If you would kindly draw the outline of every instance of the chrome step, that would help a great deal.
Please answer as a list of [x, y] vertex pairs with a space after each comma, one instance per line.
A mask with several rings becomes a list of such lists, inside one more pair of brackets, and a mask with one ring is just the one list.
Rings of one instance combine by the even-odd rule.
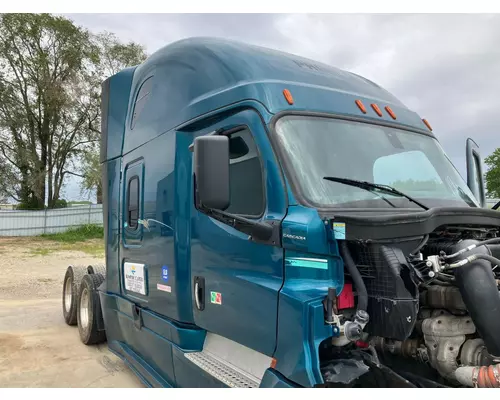
[[200, 352], [185, 353], [185, 357], [200, 368], [209, 374], [230, 387], [235, 388], [258, 388], [260, 384], [259, 379], [237, 368], [225, 361], [205, 351]]

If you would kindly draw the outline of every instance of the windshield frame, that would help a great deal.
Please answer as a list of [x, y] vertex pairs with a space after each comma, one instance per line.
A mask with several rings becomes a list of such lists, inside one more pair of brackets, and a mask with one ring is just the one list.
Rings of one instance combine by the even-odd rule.
[[[381, 126], [424, 135], [429, 137], [437, 141], [441, 145], [434, 133], [429, 130], [420, 129], [415, 127], [383, 120], [378, 120], [367, 117], [361, 117], [329, 113], [310, 111], [286, 110], [275, 114], [272, 118], [269, 124], [271, 144], [275, 151], [280, 164], [289, 183], [292, 192], [299, 204], [316, 209], [321, 212], [335, 212], [364, 214], [369, 213], [385, 214], [388, 213], [422, 213], [422, 208], [407, 207], [389, 208], [343, 207], [331, 206], [311, 201], [303, 194], [301, 186], [297, 178], [286, 151], [281, 144], [276, 129], [276, 125], [281, 118], [288, 116], [298, 116], [324, 118], [335, 120], [347, 121], [363, 123], [369, 125]], [[445, 158], [455, 170], [466, 186], [468, 186], [456, 167], [451, 161], [446, 153], [444, 153]], [[477, 208], [465, 205], [461, 208]], [[437, 208], [429, 206], [430, 209]], [[477, 198], [472, 200], [477, 202]]]

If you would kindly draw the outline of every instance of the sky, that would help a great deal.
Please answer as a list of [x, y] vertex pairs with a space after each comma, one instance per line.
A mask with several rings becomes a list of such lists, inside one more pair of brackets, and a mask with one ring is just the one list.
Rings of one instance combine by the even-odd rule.
[[[317, 60], [361, 75], [375, 82], [396, 96], [408, 107], [428, 120], [446, 152], [465, 179], [465, 142], [471, 136], [479, 145], [483, 158], [500, 146], [500, 31], [500, 14], [105, 14], [63, 14], [76, 23], [96, 33], [104, 31], [114, 32], [123, 42], [134, 41], [145, 45], [149, 54], [170, 43], [187, 37], [200, 36], [224, 37], [280, 50]], [[74, 180], [65, 187], [66, 199], [73, 200], [81, 198], [78, 182]]]

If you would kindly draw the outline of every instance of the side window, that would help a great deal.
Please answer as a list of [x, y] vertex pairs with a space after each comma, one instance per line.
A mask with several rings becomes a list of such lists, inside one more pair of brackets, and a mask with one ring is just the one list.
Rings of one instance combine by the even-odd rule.
[[226, 211], [234, 214], [252, 216], [259, 216], [263, 213], [265, 205], [265, 197], [262, 167], [256, 145], [249, 130], [245, 129], [237, 132], [230, 135], [230, 192], [231, 200], [229, 208]]
[[129, 179], [127, 198], [127, 224], [130, 229], [134, 230], [138, 227], [139, 211], [139, 180], [138, 176], [134, 176]]
[[150, 77], [144, 81], [137, 95], [136, 100], [133, 107], [133, 113], [131, 123], [131, 129], [133, 130], [140, 115], [143, 110], [151, 92], [152, 87], [153, 77]]

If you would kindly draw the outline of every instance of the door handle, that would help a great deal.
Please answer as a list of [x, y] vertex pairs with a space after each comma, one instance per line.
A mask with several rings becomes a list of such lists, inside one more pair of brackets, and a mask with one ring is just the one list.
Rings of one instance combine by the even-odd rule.
[[194, 294], [196, 306], [198, 310], [203, 311], [205, 306], [205, 279], [202, 277], [197, 276], [194, 280]]

